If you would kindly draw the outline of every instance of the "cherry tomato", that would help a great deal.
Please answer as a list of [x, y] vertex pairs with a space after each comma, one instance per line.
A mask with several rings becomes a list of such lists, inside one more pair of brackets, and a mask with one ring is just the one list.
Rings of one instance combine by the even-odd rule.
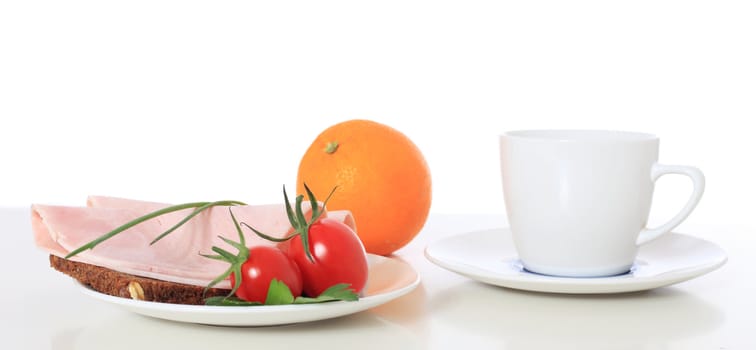
[[[241, 284], [235, 295], [241, 299], [248, 301], [265, 303], [269, 287], [272, 279], [276, 279], [286, 284], [294, 297], [301, 296], [303, 285], [302, 276], [298, 267], [286, 254], [277, 248], [268, 246], [256, 246], [249, 249], [249, 258], [242, 264], [241, 271]], [[235, 284], [235, 275], [233, 272], [230, 276], [232, 286]]]
[[368, 278], [368, 266], [366, 253], [364, 247], [355, 232], [347, 225], [339, 221], [328, 218], [322, 218], [311, 224], [307, 232], [312, 261], [308, 257], [304, 249], [301, 234], [286, 242], [284, 249], [292, 260], [298, 265], [302, 275], [304, 294], [311, 297], [316, 297], [328, 288], [340, 283], [350, 284], [350, 289], [357, 293], [361, 292], [365, 286]]

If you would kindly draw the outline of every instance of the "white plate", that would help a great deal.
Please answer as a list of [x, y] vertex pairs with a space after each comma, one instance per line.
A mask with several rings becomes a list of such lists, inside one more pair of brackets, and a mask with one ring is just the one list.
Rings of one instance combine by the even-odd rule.
[[267, 326], [314, 321], [338, 317], [363, 311], [388, 302], [412, 291], [420, 282], [419, 276], [409, 264], [399, 260], [368, 254], [369, 270], [369, 277], [363, 296], [357, 301], [342, 301], [317, 304], [283, 305], [240, 307], [193, 305], [182, 305], [135, 300], [103, 294], [77, 283], [84, 294], [109, 303], [117, 305], [138, 314], [174, 321], [225, 326]]
[[513, 244], [510, 230], [506, 228], [474, 232], [453, 236], [426, 246], [425, 255], [430, 261], [446, 269], [485, 283], [509, 288], [542, 292], [588, 294], [630, 292], [651, 289], [681, 282], [697, 277], [717, 269], [727, 261], [727, 254], [716, 245], [701, 239], [681, 234], [669, 233], [640, 247], [638, 255], [634, 265], [629, 273], [616, 276], [596, 278], [570, 278], [547, 276], [529, 272], [524, 269], [518, 258]]

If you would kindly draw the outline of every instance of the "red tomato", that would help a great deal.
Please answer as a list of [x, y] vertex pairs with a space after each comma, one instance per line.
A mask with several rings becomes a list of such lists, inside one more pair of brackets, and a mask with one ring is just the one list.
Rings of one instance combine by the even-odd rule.
[[[250, 256], [245, 263], [243, 263], [241, 270], [241, 284], [235, 295], [241, 299], [248, 301], [265, 303], [269, 287], [272, 279], [276, 279], [286, 284], [294, 297], [301, 296], [303, 284], [302, 276], [298, 267], [285, 253], [275, 247], [265, 246], [256, 246], [249, 249]], [[235, 275], [233, 272], [230, 276], [231, 284], [235, 284]]]
[[350, 284], [350, 289], [359, 294], [364, 288], [368, 278], [368, 266], [366, 252], [359, 238], [351, 228], [342, 222], [328, 218], [322, 218], [309, 226], [308, 234], [309, 246], [313, 259], [309, 260], [304, 250], [304, 246], [301, 235], [295, 236], [285, 244], [288, 255], [299, 267], [304, 285], [303, 294], [315, 298], [328, 288], [340, 283]]

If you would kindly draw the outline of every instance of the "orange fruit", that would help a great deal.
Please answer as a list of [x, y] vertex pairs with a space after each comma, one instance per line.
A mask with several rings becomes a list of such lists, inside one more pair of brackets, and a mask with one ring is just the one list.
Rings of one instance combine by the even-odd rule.
[[329, 210], [350, 210], [355, 218], [358, 234], [367, 252], [380, 255], [389, 255], [410, 242], [419, 232], [425, 224], [431, 205], [431, 177], [429, 168], [420, 150], [407, 136], [392, 127], [369, 120], [350, 120], [333, 125], [320, 133], [305, 152], [299, 164], [297, 182], [297, 193], [305, 195], [304, 184], [321, 200], [337, 186], [336, 190], [327, 205]]

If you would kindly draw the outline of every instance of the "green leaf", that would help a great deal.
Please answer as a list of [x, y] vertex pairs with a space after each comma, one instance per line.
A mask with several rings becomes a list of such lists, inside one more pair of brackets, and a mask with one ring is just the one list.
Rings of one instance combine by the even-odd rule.
[[299, 304], [318, 303], [334, 301], [357, 301], [359, 298], [358, 294], [351, 290], [349, 284], [341, 283], [330, 287], [323, 292], [316, 298], [303, 297], [299, 297], [294, 300], [294, 304]]
[[294, 302], [294, 298], [288, 286], [283, 282], [276, 279], [272, 279], [269, 287], [265, 302], [265, 305], [280, 305], [291, 304]]
[[257, 302], [251, 302], [239, 299], [240, 298], [232, 297], [220, 296], [216, 296], [205, 299], [205, 305], [214, 306], [258, 306], [263, 304]]
[[[269, 287], [265, 305], [311, 304], [338, 301], [357, 301], [359, 298], [358, 294], [353, 291], [349, 288], [350, 284], [337, 284], [327, 289], [317, 297], [313, 298], [309, 297], [301, 297], [294, 298], [286, 284], [273, 278]], [[264, 304], [257, 302], [251, 302], [242, 300], [234, 296], [217, 296], [205, 299], [205, 304], [216, 306], [259, 306]]]

